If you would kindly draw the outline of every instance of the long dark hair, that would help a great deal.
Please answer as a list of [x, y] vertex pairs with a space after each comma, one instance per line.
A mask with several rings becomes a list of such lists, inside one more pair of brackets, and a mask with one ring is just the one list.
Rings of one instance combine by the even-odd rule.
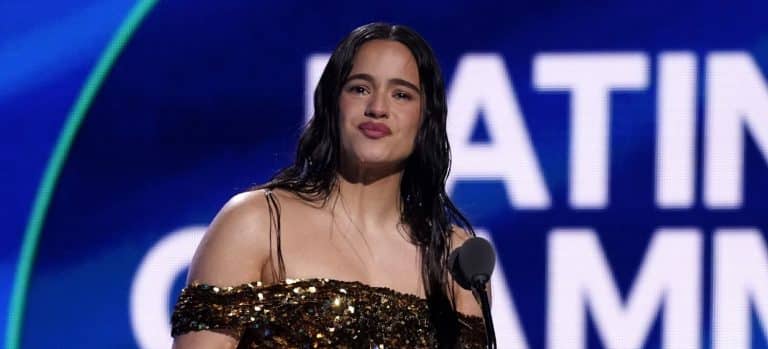
[[[352, 61], [358, 49], [366, 42], [377, 39], [398, 41], [409, 48], [417, 63], [423, 97], [422, 122], [416, 137], [413, 152], [406, 160], [400, 186], [400, 221], [408, 227], [411, 241], [418, 246], [422, 259], [422, 276], [433, 322], [437, 328], [440, 347], [452, 347], [457, 340], [457, 318], [453, 293], [447, 269], [447, 258], [450, 251], [454, 224], [465, 229], [471, 236], [475, 235], [471, 225], [446, 194], [445, 185], [450, 165], [450, 148], [446, 131], [446, 118], [447, 112], [444, 81], [433, 51], [421, 36], [408, 27], [383, 23], [371, 23], [355, 29], [338, 44], [324, 70], [314, 93], [314, 115], [300, 136], [294, 163], [278, 172], [269, 182], [256, 188], [281, 188], [292, 192], [306, 200], [326, 204], [337, 183], [340, 155], [339, 100], [342, 88], [352, 68]], [[270, 208], [275, 226], [279, 229], [279, 207], [273, 199]], [[282, 256], [278, 255], [278, 266], [282, 276], [285, 272]]]

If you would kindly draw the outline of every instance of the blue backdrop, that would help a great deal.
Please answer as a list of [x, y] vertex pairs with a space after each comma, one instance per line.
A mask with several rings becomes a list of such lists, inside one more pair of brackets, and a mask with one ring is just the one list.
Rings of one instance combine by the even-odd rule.
[[227, 198], [268, 176], [289, 162], [306, 113], [305, 97], [324, 58], [351, 29], [374, 20], [403, 23], [423, 34], [438, 55], [449, 90], [449, 121], [453, 126], [455, 168], [451, 195], [474, 223], [494, 240], [502, 269], [494, 283], [498, 334], [504, 347], [537, 348], [768, 348], [768, 251], [766, 245], [768, 197], [768, 4], [537, 1], [532, 3], [472, 2], [359, 3], [211, 1], [36, 1], [0, 3], [0, 151], [4, 233], [0, 238], [0, 307], [8, 348], [88, 347], [151, 348], [167, 346], [171, 339], [157, 335], [148, 324], [165, 324], [196, 238]]

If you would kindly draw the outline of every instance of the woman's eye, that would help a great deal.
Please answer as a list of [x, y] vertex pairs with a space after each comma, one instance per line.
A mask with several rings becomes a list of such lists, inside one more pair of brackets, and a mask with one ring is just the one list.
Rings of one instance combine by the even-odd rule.
[[395, 92], [394, 96], [396, 99], [405, 100], [411, 100], [412, 98], [412, 96], [410, 94], [403, 92], [398, 91], [400, 92]]
[[367, 90], [365, 87], [361, 86], [357, 85], [359, 86], [352, 86], [348, 88], [348, 91], [353, 93], [355, 94], [362, 95], [367, 94]]

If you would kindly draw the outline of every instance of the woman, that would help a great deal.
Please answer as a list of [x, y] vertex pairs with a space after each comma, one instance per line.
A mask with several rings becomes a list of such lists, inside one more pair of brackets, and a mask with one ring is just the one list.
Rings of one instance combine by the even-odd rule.
[[337, 46], [322, 75], [314, 95], [315, 114], [301, 136], [294, 163], [265, 184], [232, 198], [217, 215], [195, 254], [188, 277], [189, 286], [183, 290], [173, 314], [174, 348], [193, 348], [276, 347], [481, 347], [485, 342], [480, 308], [471, 293], [456, 286], [446, 269], [448, 253], [475, 233], [446, 194], [444, 186], [450, 159], [446, 130], [446, 106], [444, 85], [436, 59], [428, 44], [415, 32], [403, 26], [374, 23], [357, 28]]

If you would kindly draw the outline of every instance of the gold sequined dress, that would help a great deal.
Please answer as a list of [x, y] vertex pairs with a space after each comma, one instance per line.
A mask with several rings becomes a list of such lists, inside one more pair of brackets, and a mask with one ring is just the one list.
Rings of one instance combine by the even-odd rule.
[[[312, 279], [290, 280], [266, 286], [259, 282], [249, 283], [234, 287], [221, 287], [202, 284], [193, 284], [183, 289], [175, 307], [172, 318], [172, 333], [174, 337], [191, 331], [208, 330], [219, 330], [240, 338], [240, 348], [438, 348], [434, 327], [430, 322], [426, 300], [415, 295], [407, 294], [383, 287], [374, 287], [357, 282], [328, 279]], [[485, 344], [483, 318], [458, 313], [460, 348], [483, 348]]]

